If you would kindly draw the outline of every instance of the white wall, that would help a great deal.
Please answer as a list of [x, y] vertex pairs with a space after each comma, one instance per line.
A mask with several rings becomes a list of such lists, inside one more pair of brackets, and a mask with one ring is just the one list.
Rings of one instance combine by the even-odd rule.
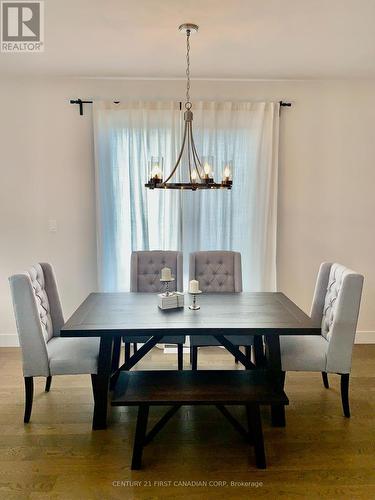
[[[293, 101], [293, 107], [282, 109], [280, 158], [278, 257], [278, 286], [308, 312], [310, 306], [316, 274], [320, 261], [336, 260], [363, 273], [365, 277], [364, 297], [358, 330], [375, 332], [375, 271], [374, 266], [375, 164], [375, 81], [290, 81], [256, 82], [194, 81], [192, 98], [240, 100], [282, 99]], [[118, 98], [123, 99], [150, 98], [183, 98], [184, 81], [147, 81], [56, 79], [19, 79], [0, 81], [0, 345], [13, 342], [15, 328], [7, 281], [9, 275], [27, 268], [31, 263], [43, 260], [52, 262], [56, 268], [65, 312], [68, 316], [85, 296], [97, 287], [96, 264], [95, 215], [91, 115], [90, 106], [85, 107], [85, 117], [79, 117], [78, 108], [67, 103], [70, 98]], [[49, 232], [49, 219], [57, 219], [57, 233]]]

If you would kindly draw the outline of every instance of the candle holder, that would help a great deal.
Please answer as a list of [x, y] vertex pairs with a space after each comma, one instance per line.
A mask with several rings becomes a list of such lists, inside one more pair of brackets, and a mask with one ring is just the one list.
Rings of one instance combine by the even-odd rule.
[[202, 291], [198, 290], [200, 291], [193, 292], [189, 292], [189, 294], [193, 296], [193, 301], [191, 305], [190, 304], [189, 309], [194, 310], [199, 310], [200, 308], [200, 307], [196, 302], [196, 296], [202, 293]]
[[162, 284], [162, 288], [165, 287], [165, 290], [166, 291], [162, 292], [162, 296], [167, 297], [174, 295], [174, 292], [170, 292], [169, 289], [169, 283], [174, 281], [176, 279], [172, 277], [170, 280], [159, 279]]

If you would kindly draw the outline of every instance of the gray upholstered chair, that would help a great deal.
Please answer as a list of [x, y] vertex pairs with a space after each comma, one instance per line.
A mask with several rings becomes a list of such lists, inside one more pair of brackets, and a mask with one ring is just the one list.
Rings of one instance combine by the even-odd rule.
[[99, 350], [99, 338], [60, 338], [60, 329], [64, 323], [63, 315], [54, 273], [50, 264], [42, 263], [34, 266], [27, 272], [11, 276], [9, 280], [19, 339], [22, 350], [24, 380], [25, 384], [25, 404], [24, 423], [29, 422], [32, 410], [33, 396], [33, 377], [47, 377], [45, 391], [50, 391], [52, 376], [57, 375], [80, 374], [92, 374], [93, 378], [97, 372], [97, 362]]
[[350, 418], [349, 397], [349, 378], [351, 367], [352, 350], [355, 336], [362, 292], [363, 276], [337, 263], [322, 263], [319, 271], [311, 311], [311, 317], [317, 322], [321, 323], [321, 336], [280, 336], [282, 371], [321, 371], [324, 385], [328, 389], [328, 373], [336, 373], [341, 375], [341, 396], [344, 415]]
[[[183, 292], [183, 257], [181, 252], [175, 251], [166, 251], [157, 250], [153, 251], [134, 251], [131, 255], [131, 275], [130, 292], [160, 293], [161, 289], [160, 276], [162, 268], [167, 267], [171, 269], [172, 275], [175, 279], [170, 285], [169, 290]], [[185, 342], [185, 336], [166, 336], [162, 338], [161, 342], [167, 344], [176, 344], [178, 353], [178, 369], [183, 370], [183, 345]], [[130, 346], [132, 343], [136, 353], [137, 347], [137, 343], [143, 343], [147, 341], [149, 337], [139, 336], [122, 337], [125, 343], [125, 361], [129, 360], [130, 352]]]
[[[198, 251], [190, 254], [189, 271], [189, 280], [198, 280], [200, 289], [205, 293], [237, 293], [242, 292], [242, 278], [241, 255], [239, 252], [227, 251]], [[190, 353], [192, 368], [193, 370], [197, 369], [198, 355], [198, 348], [208, 346], [216, 346], [220, 345], [212, 335], [202, 335], [197, 336], [190, 336]], [[251, 355], [251, 348], [255, 343], [255, 338], [250, 335], [243, 336], [240, 335], [227, 337], [235, 346], [244, 346], [246, 355], [249, 359]], [[262, 342], [259, 336], [256, 343], [255, 361], [259, 363], [262, 353]]]

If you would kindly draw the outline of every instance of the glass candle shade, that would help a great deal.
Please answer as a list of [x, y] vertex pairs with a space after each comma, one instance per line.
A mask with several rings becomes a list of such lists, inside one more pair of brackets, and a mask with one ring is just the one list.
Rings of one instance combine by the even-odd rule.
[[162, 182], [163, 178], [163, 157], [156, 156], [152, 156], [150, 162], [150, 172], [149, 177], [151, 181], [156, 182]]

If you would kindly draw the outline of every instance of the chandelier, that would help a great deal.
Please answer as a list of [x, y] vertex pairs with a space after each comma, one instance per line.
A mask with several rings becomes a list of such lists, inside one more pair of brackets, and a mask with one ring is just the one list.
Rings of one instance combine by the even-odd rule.
[[[188, 23], [179, 26], [179, 30], [186, 32], [186, 75], [187, 79], [186, 90], [186, 97], [184, 117], [184, 129], [182, 143], [176, 162], [169, 175], [164, 180], [163, 175], [163, 157], [152, 157], [149, 166], [149, 181], [144, 185], [148, 188], [153, 189], [157, 188], [162, 189], [188, 189], [194, 191], [198, 189], [231, 189], [232, 185], [232, 161], [225, 161], [223, 164], [223, 173], [221, 182], [214, 182], [213, 166], [214, 162], [212, 156], [202, 157], [202, 162], [197, 152], [193, 135], [193, 128], [192, 124], [193, 120], [192, 104], [190, 100], [190, 33], [198, 31], [198, 26], [194, 24]], [[186, 181], [174, 182], [170, 181], [177, 173], [178, 168], [181, 163], [186, 163]]]

